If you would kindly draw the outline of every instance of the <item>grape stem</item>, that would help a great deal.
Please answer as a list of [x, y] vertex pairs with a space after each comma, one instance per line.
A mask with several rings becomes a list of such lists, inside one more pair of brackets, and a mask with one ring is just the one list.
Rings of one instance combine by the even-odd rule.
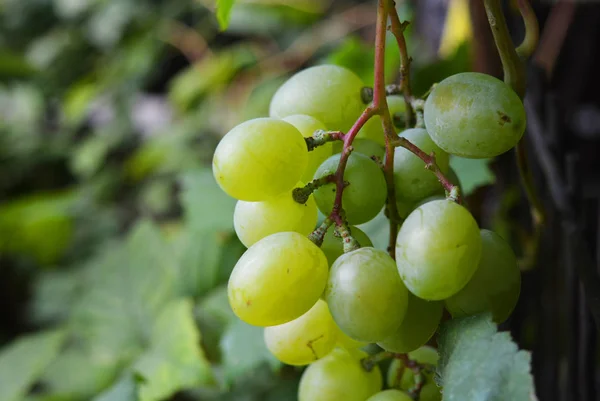
[[403, 361], [403, 368], [411, 369], [414, 374], [414, 386], [407, 391], [415, 399], [417, 399], [425, 382], [423, 372], [428, 366], [424, 364], [421, 364], [417, 361], [411, 359], [407, 353], [395, 353], [387, 351], [383, 351], [378, 353], [367, 356], [361, 360], [361, 364], [364, 370], [368, 372], [372, 371], [377, 364], [388, 359], [394, 358]]
[[343, 146], [338, 167], [335, 173], [334, 173], [332, 181], [336, 183], [336, 194], [333, 207], [329, 217], [336, 225], [338, 228], [346, 224], [344, 219], [342, 216], [342, 197], [344, 188], [347, 184], [344, 180], [344, 174], [348, 159], [353, 149], [352, 147], [352, 143], [359, 131], [364, 125], [377, 111], [373, 106], [370, 106], [365, 109], [361, 115], [350, 129], [347, 134], [343, 136]]
[[[352, 143], [360, 130], [369, 119], [376, 115], [380, 116], [385, 137], [385, 159], [383, 170], [387, 186], [387, 195], [386, 214], [390, 221], [388, 253], [395, 259], [395, 243], [398, 231], [398, 227], [401, 222], [397, 209], [393, 171], [395, 147], [401, 146], [409, 150], [423, 160], [426, 168], [434, 172], [440, 182], [449, 194], [448, 198], [461, 203], [458, 187], [452, 184], [438, 167], [435, 160], [435, 155], [428, 155], [415, 145], [396, 134], [386, 99], [387, 92], [397, 89], [385, 86], [385, 47], [388, 16], [391, 20], [391, 30], [395, 37], [400, 49], [401, 60], [399, 89], [403, 93], [406, 104], [406, 118], [405, 123], [408, 128], [413, 118], [412, 95], [410, 83], [410, 64], [411, 60], [407, 52], [406, 40], [403, 33], [408, 23], [400, 21], [393, 0], [379, 0], [376, 25], [374, 72], [374, 86], [372, 94], [373, 102], [365, 110], [346, 134], [338, 133], [328, 133], [337, 139], [343, 139], [343, 146], [338, 167], [332, 178], [328, 178], [327, 183], [332, 182], [336, 183], [336, 193], [332, 210], [328, 217], [341, 231], [348, 230], [344, 216], [342, 203], [344, 187], [348, 184], [344, 180], [345, 169], [352, 150]], [[361, 94], [363, 98], [370, 98], [371, 92], [363, 89]], [[297, 194], [302, 191], [294, 190]], [[349, 250], [354, 246], [350, 245]]]
[[397, 137], [393, 142], [393, 145], [397, 147], [399, 146], [408, 150], [424, 161], [426, 168], [434, 173], [445, 190], [449, 199], [462, 205], [462, 197], [460, 193], [459, 187], [451, 182], [440, 169], [436, 161], [435, 153], [428, 154], [423, 151], [405, 138], [401, 137]]
[[295, 188], [292, 192], [292, 196], [295, 202], [302, 204], [305, 204], [312, 193], [318, 188], [329, 183], [335, 182], [336, 178], [334, 174], [330, 174], [313, 180], [307, 184], [303, 187], [299, 188]]
[[343, 132], [338, 131], [334, 131], [316, 130], [311, 137], [304, 138], [307, 145], [308, 151], [311, 151], [318, 147], [323, 145], [329, 142], [332, 142], [345, 139]]
[[326, 218], [319, 227], [312, 232], [308, 237], [313, 243], [320, 247], [322, 245], [327, 231], [333, 223], [332, 219]]
[[411, 359], [408, 354], [402, 353], [404, 354], [396, 354], [395, 357], [403, 361], [405, 367], [411, 369], [414, 375], [414, 386], [407, 390], [408, 394], [414, 399], [418, 399], [420, 393], [425, 383], [423, 373], [425, 366], [420, 364], [416, 361]]
[[389, 14], [391, 22], [391, 25], [390, 29], [396, 40], [400, 53], [400, 83], [399, 88], [403, 93], [406, 104], [406, 128], [409, 128], [413, 117], [413, 112], [411, 104], [412, 96], [412, 91], [410, 83], [410, 66], [412, 59], [409, 57], [406, 42], [404, 35], [404, 31], [409, 24], [407, 21], [403, 22], [400, 21], [396, 8], [396, 4], [394, 0], [387, 0], [386, 10]]

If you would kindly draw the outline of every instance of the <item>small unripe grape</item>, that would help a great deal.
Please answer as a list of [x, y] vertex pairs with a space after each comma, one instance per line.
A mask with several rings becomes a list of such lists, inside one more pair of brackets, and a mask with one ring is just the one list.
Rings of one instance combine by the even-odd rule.
[[407, 312], [402, 323], [393, 335], [377, 344], [387, 351], [398, 353], [404, 353], [413, 351], [427, 343], [436, 331], [441, 319], [444, 305], [442, 301], [428, 301], [421, 299], [409, 292]]
[[[434, 172], [425, 168], [425, 163], [418, 157], [408, 150], [402, 147], [395, 148], [394, 165], [394, 178], [396, 195], [397, 199], [407, 202], [416, 202], [443, 189]], [[449, 168], [449, 155], [434, 143], [425, 129], [419, 128], [414, 128], [403, 131], [401, 135], [423, 151], [428, 154], [434, 153], [436, 158], [436, 162], [441, 171], [446, 174]]]
[[361, 79], [351, 71], [345, 68], [334, 65], [319, 65], [302, 70], [295, 74], [280, 87], [272, 98], [269, 114], [273, 117], [282, 118], [292, 115], [301, 114], [312, 116], [326, 125], [328, 129], [346, 132], [353, 124], [365, 108], [361, 95], [361, 91], [364, 85]]
[[[359, 132], [358, 137], [368, 139], [374, 141], [384, 147], [385, 145], [384, 133], [381, 118], [377, 115], [371, 118], [361, 129]], [[387, 96], [387, 100], [389, 112], [393, 123], [396, 115], [404, 115], [406, 108], [406, 104], [404, 99], [402, 96], [394, 95]], [[398, 127], [394, 126], [395, 133], [400, 129]]]
[[[306, 236], [314, 230], [318, 217], [316, 204], [312, 195], [308, 199], [305, 204], [297, 203], [292, 196], [292, 191], [288, 191], [267, 200], [258, 202], [237, 201], [234, 213], [234, 225], [237, 236], [245, 246], [249, 247], [261, 239], [275, 233], [292, 231], [297, 232]], [[296, 187], [303, 187], [304, 183], [299, 183]]]
[[455, 294], [463, 288], [474, 274], [480, 258], [482, 244], [477, 223], [467, 209], [454, 202], [447, 200], [436, 200], [425, 203], [411, 212], [400, 228], [396, 243], [396, 253], [398, 270], [403, 281], [409, 290], [418, 297], [428, 300], [442, 300]]
[[326, 285], [328, 270], [327, 260], [321, 249], [304, 236], [294, 232], [285, 232], [271, 235], [260, 240], [250, 247], [237, 262], [231, 274], [228, 285], [228, 295], [230, 304], [235, 314], [246, 323], [257, 326], [271, 326], [286, 323], [299, 317], [308, 311], [319, 299]]
[[334, 347], [338, 339], [338, 329], [330, 313], [326, 301], [318, 300], [316, 304], [307, 312], [298, 318], [282, 325], [266, 327], [264, 331], [265, 344], [272, 354], [283, 363], [300, 366], [309, 364], [327, 355]]
[[399, 276], [392, 258], [384, 251], [366, 247], [346, 253], [339, 257], [331, 267], [329, 279], [325, 293], [325, 297], [335, 321], [345, 334], [358, 341], [371, 342], [380, 341], [392, 335], [401, 324], [406, 312], [408, 299], [408, 293]]
[[463, 289], [456, 294], [446, 300], [446, 307], [453, 317], [458, 317], [487, 312], [491, 312], [496, 323], [502, 323], [509, 317], [517, 303], [520, 294], [521, 278], [515, 255], [509, 244], [497, 234], [488, 230], [481, 230], [482, 250], [481, 257], [476, 271], [471, 279]]
[[485, 74], [473, 72], [465, 72], [448, 77], [435, 86], [425, 103], [424, 116], [426, 127], [433, 141], [446, 152], [468, 158], [489, 158], [502, 154], [516, 145], [523, 135], [526, 124], [526, 116], [524, 107], [520, 98], [508, 85], [496, 78]]
[[[322, 243], [321, 248], [328, 260], [330, 266], [334, 263], [336, 259], [344, 253], [343, 246], [343, 239], [335, 236], [335, 230], [332, 226], [327, 232]], [[352, 237], [359, 243], [361, 247], [372, 247], [373, 245], [369, 237], [361, 230], [357, 227], [351, 226], [349, 227]]]
[[[411, 369], [406, 367], [401, 359], [394, 359], [390, 365], [387, 372], [387, 383], [389, 387], [398, 388], [402, 390], [408, 390], [415, 385], [414, 373]], [[439, 356], [437, 351], [435, 348], [428, 346], [423, 346], [407, 354], [410, 359], [419, 363], [429, 365], [434, 367], [437, 366]], [[426, 385], [433, 381], [433, 373], [424, 373], [427, 383]]]
[[[300, 180], [307, 183], [313, 179], [314, 174], [319, 166], [328, 158], [332, 155], [332, 143], [328, 142], [310, 151], [308, 155], [308, 164]], [[312, 117], [307, 115], [291, 115], [282, 119], [296, 127], [305, 138], [312, 137], [316, 130], [327, 130], [327, 127], [323, 123]]]
[[293, 188], [300, 179], [308, 163], [308, 151], [305, 140], [301, 134], [293, 125], [281, 120], [269, 118], [257, 118], [238, 125], [223, 137], [216, 149], [213, 158], [213, 173], [218, 184], [229, 195], [237, 199], [247, 201], [261, 201], [280, 194]]
[[310, 365], [304, 372], [299, 384], [298, 401], [330, 401], [334, 400], [353, 401], [364, 401], [374, 394], [380, 391], [382, 383], [381, 373], [377, 365], [371, 372], [367, 372], [362, 366], [361, 361], [368, 354], [358, 351], [351, 351], [341, 348], [336, 348], [331, 353]]
[[[376, 162], [359, 153], [352, 153], [349, 157], [344, 173], [344, 180], [350, 184], [343, 190], [342, 204], [347, 220], [351, 224], [362, 224], [374, 218], [381, 210], [384, 205], [387, 194], [387, 187], [383, 173]], [[335, 183], [329, 183], [318, 188], [314, 193], [315, 200], [319, 209], [325, 216], [330, 214], [334, 204], [336, 192]], [[339, 164], [341, 155], [337, 154], [326, 160], [319, 168], [315, 174], [315, 179], [324, 177], [335, 173]]]

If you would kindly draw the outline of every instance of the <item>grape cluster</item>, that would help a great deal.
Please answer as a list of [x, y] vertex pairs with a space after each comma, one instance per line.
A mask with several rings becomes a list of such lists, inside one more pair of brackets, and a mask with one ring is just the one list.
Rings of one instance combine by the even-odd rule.
[[[233, 222], [239, 239], [248, 249], [233, 268], [228, 286], [229, 301], [237, 317], [252, 325], [264, 327], [265, 346], [282, 362], [295, 366], [311, 365], [304, 371], [299, 390], [299, 401], [399, 401], [412, 399], [409, 394], [418, 394], [422, 401], [441, 400], [440, 389], [434, 384], [432, 372], [437, 361], [437, 350], [426, 346], [437, 330], [445, 307], [454, 318], [489, 311], [498, 323], [507, 319], [516, 304], [520, 290], [520, 276], [515, 256], [509, 245], [496, 233], [480, 228], [470, 212], [445, 191], [435, 174], [424, 166], [423, 160], [404, 147], [397, 147], [394, 154], [395, 199], [402, 222], [396, 240], [396, 261], [384, 250], [375, 249], [367, 235], [355, 226], [372, 220], [384, 207], [389, 196], [380, 162], [384, 157], [383, 132], [379, 115], [370, 119], [360, 130], [342, 171], [337, 171], [344, 153], [339, 145], [324, 140], [315, 147], [307, 145], [315, 133], [346, 132], [366, 108], [361, 96], [364, 84], [351, 70], [324, 64], [297, 73], [279, 88], [272, 100], [269, 117], [253, 119], [234, 127], [219, 143], [213, 159], [214, 176], [223, 190], [237, 200]], [[517, 143], [524, 132], [525, 112], [519, 97], [501, 81], [483, 74], [465, 73], [446, 78], [433, 89], [421, 110], [421, 126], [404, 130], [399, 135], [428, 154], [434, 154], [438, 169], [456, 184], [456, 176], [449, 166], [449, 154], [475, 158], [491, 157], [507, 151]], [[374, 343], [395, 358], [387, 370], [386, 391], [379, 365], [367, 366], [363, 346]], [[341, 199], [343, 223], [317, 226], [318, 210], [328, 217], [334, 213], [338, 202], [335, 175], [343, 172], [344, 187]], [[391, 116], [403, 115], [406, 106], [403, 98], [391, 95], [387, 99]], [[305, 202], [301, 204], [294, 195], [294, 189], [311, 187]], [[408, 360], [415, 366], [404, 366]]]

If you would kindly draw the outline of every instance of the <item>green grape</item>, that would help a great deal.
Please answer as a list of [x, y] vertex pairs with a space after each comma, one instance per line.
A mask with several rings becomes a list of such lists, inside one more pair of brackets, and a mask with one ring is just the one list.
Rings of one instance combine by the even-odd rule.
[[334, 347], [338, 339], [338, 329], [330, 313], [326, 301], [319, 300], [308, 312], [298, 318], [282, 325], [268, 327], [264, 328], [264, 338], [266, 346], [273, 355], [283, 363], [300, 366], [309, 364], [327, 355]]
[[[381, 118], [376, 115], [367, 121], [367, 122], [361, 129], [358, 134], [358, 138], [363, 138], [371, 140], [385, 147], [385, 141]], [[388, 108], [394, 123], [398, 120], [404, 120], [404, 115], [406, 108], [406, 104], [404, 98], [401, 96], [395, 95], [387, 96]], [[394, 127], [397, 131], [399, 127], [395, 123]]]
[[464, 287], [477, 269], [482, 247], [477, 223], [467, 209], [450, 200], [435, 200], [423, 204], [412, 212], [403, 223], [399, 231], [396, 243], [397, 266], [401, 278], [410, 291], [418, 297], [429, 300], [441, 300], [452, 296]]
[[[421, 200], [414, 202], [399, 200], [396, 202], [399, 215], [404, 220], [413, 210], [422, 205], [428, 202], [435, 200], [442, 200], [446, 199], [446, 194], [445, 190], [440, 183], [439, 186], [434, 195], [429, 196]], [[450, 181], [452, 183], [459, 186], [460, 193], [463, 193], [462, 187], [458, 178], [454, 170], [451, 166], [448, 170], [447, 177]], [[465, 202], [464, 198], [462, 202]]]
[[[433, 194], [440, 189], [441, 185], [436, 176], [432, 171], [425, 168], [425, 163], [410, 151], [402, 147], [395, 148], [394, 167], [394, 178], [396, 194], [397, 199], [410, 202], [415, 202]], [[449, 166], [449, 155], [438, 147], [431, 139], [426, 130], [421, 128], [413, 128], [404, 131], [401, 135], [415, 145], [428, 154], [435, 153], [437, 165], [444, 174], [448, 172]]]
[[[408, 390], [415, 385], [414, 371], [404, 366], [404, 362], [400, 359], [394, 359], [389, 366], [387, 373], [387, 383], [389, 387], [396, 388], [403, 390]], [[437, 366], [439, 356], [437, 351], [435, 348], [428, 346], [423, 346], [407, 354], [409, 358], [421, 364], [429, 365], [433, 367]], [[433, 372], [424, 372], [424, 377], [427, 383], [433, 382]]]
[[292, 125], [284, 121], [268, 118], [258, 118], [242, 123], [234, 128], [225, 135], [216, 148], [212, 163], [214, 176], [221, 188], [229, 195], [237, 199], [247, 201], [261, 201], [280, 194], [291, 189], [299, 180], [308, 162], [308, 152], [305, 140], [297, 129]]
[[[321, 247], [326, 256], [330, 266], [334, 263], [336, 259], [344, 253], [343, 248], [343, 243], [341, 238], [335, 237], [334, 233], [335, 231], [333, 227], [328, 229]], [[351, 225], [349, 228], [352, 236], [357, 240], [361, 247], [372, 247], [373, 245], [369, 237], [361, 230], [357, 227]]]
[[250, 247], [237, 262], [231, 274], [228, 285], [228, 295], [230, 304], [235, 314], [246, 323], [257, 326], [270, 326], [282, 324], [298, 318], [309, 310], [319, 299], [326, 285], [328, 270], [327, 260], [322, 251], [312, 242], [303, 235], [293, 232], [285, 232], [271, 235], [260, 240]]
[[521, 282], [520, 273], [515, 255], [509, 244], [497, 234], [484, 228], [481, 232], [482, 247], [481, 258], [476, 272], [464, 288], [456, 294], [446, 300], [446, 307], [453, 317], [458, 317], [486, 312], [491, 312], [496, 323], [503, 323], [512, 312], [519, 298]]
[[[316, 204], [311, 194], [305, 204], [298, 204], [292, 197], [292, 191], [287, 191], [281, 194], [262, 202], [255, 202], [237, 201], [234, 213], [234, 225], [237, 236], [245, 246], [249, 247], [261, 239], [275, 233], [292, 231], [297, 232], [306, 236], [312, 232], [316, 226], [318, 215]], [[303, 187], [304, 183], [298, 183], [297, 187]]]
[[422, 387], [419, 398], [419, 401], [442, 401], [442, 394], [439, 387], [435, 383], [432, 379]]
[[407, 309], [408, 293], [399, 276], [392, 258], [384, 251], [369, 247], [365, 247], [346, 253], [339, 257], [331, 267], [330, 274], [325, 293], [325, 297], [335, 321], [342, 331], [355, 340], [367, 342], [377, 342], [389, 337], [395, 332], [402, 322]]
[[401, 391], [394, 389], [390, 389], [378, 393], [367, 399], [367, 401], [413, 401], [413, 399], [407, 394]]
[[353, 401], [364, 401], [381, 390], [381, 372], [377, 366], [370, 373], [363, 369], [360, 360], [368, 355], [361, 352], [353, 352], [340, 348], [336, 348], [329, 354], [310, 365], [304, 372], [299, 384], [298, 401], [330, 401], [334, 400]]
[[[386, 183], [383, 173], [376, 162], [359, 153], [353, 153], [349, 157], [344, 174], [344, 180], [350, 184], [343, 191], [342, 204], [348, 222], [355, 225], [364, 223], [374, 218], [381, 210], [385, 202], [387, 194]], [[314, 194], [317, 205], [323, 214], [329, 215], [333, 207], [336, 193], [335, 183], [329, 183], [318, 188]], [[319, 178], [336, 173], [341, 155], [332, 156], [321, 165], [315, 174], [315, 178]]]
[[322, 122], [331, 130], [347, 131], [357, 119], [365, 108], [361, 96], [361, 91], [364, 85], [361, 79], [350, 70], [334, 65], [320, 65], [305, 69], [295, 74], [280, 87], [272, 98], [270, 106], [270, 113], [272, 117], [282, 118], [297, 114], [303, 114], [311, 116]]
[[[309, 152], [307, 166], [301, 178], [301, 181], [310, 183], [318, 167], [328, 158], [332, 155], [332, 143], [329, 142], [316, 148]], [[327, 127], [323, 123], [312, 117], [307, 115], [294, 115], [283, 118], [283, 120], [291, 124], [298, 129], [304, 138], [311, 137], [318, 130], [327, 130]]]
[[467, 72], [450, 76], [435, 86], [425, 103], [424, 117], [427, 130], [435, 143], [449, 153], [468, 158], [489, 158], [502, 154], [516, 145], [523, 135], [526, 124], [526, 116], [523, 104], [519, 97], [508, 85], [494, 77], [481, 73]]
[[[370, 158], [375, 157], [380, 158], [378, 159], [383, 160], [385, 153], [385, 148], [381, 145], [373, 140], [361, 138], [355, 138], [352, 143], [352, 147], [354, 152], [360, 153]], [[337, 141], [333, 143], [333, 154], [341, 153], [343, 146], [342, 141]]]
[[439, 301], [430, 301], [422, 300], [409, 292], [407, 312], [401, 325], [392, 336], [378, 343], [379, 346], [387, 351], [399, 353], [406, 353], [417, 349], [427, 343], [435, 332], [440, 322], [443, 311], [443, 302]]

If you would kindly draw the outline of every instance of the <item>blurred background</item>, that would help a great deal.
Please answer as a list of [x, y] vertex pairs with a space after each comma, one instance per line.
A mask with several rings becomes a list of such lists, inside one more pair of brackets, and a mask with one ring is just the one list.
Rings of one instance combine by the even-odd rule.
[[[267, 115], [270, 98], [279, 85], [296, 70], [319, 63], [333, 63], [352, 69], [370, 86], [373, 81], [373, 45], [376, 2], [344, 0], [237, 0], [228, 29], [222, 33], [214, 13], [215, 0], [3, 0], [0, 4], [0, 347], [0, 401], [259, 400], [295, 400], [300, 369], [279, 365], [262, 344], [262, 331], [235, 319], [227, 303], [225, 287], [230, 270], [244, 250], [232, 230], [233, 201], [216, 186], [210, 168], [211, 155], [221, 136], [243, 120]], [[540, 230], [533, 225], [512, 152], [493, 160], [452, 159], [470, 208], [482, 226], [495, 230], [511, 242], [522, 261], [523, 283], [521, 299], [513, 317], [504, 325], [522, 348], [533, 351], [533, 369], [539, 400], [596, 400], [599, 379], [596, 317], [600, 317], [600, 245], [600, 109], [598, 91], [600, 9], [594, 3], [546, 2], [533, 3], [542, 27], [542, 41], [530, 64], [528, 102], [531, 171], [546, 208], [547, 222]], [[480, 0], [397, 1], [401, 19], [413, 21], [406, 33], [413, 64], [413, 93], [423, 95], [434, 82], [460, 71], [474, 70], [501, 76], [501, 68]], [[387, 223], [381, 216], [363, 227], [377, 246], [386, 248]], [[388, 83], [396, 79], [400, 60], [393, 41], [388, 41], [386, 69]], [[523, 36], [522, 22], [513, 1], [504, 5], [517, 44]]]

